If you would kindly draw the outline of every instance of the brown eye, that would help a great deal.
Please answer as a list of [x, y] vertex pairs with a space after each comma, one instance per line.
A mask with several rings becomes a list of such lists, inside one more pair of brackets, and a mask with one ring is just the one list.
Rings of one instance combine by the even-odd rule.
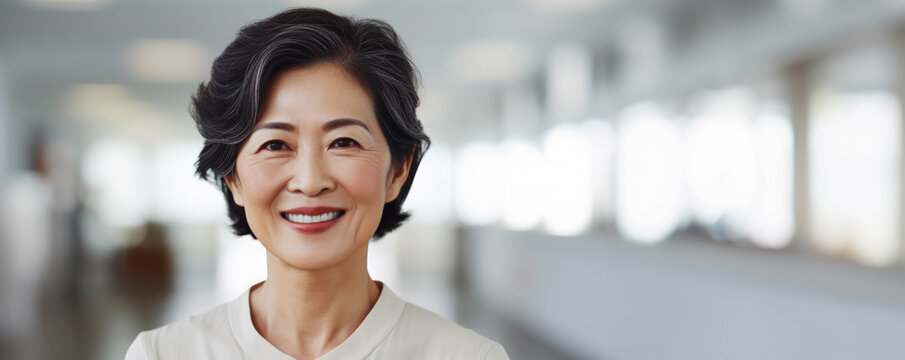
[[346, 148], [350, 147], [357, 146], [357, 142], [349, 138], [341, 138], [334, 140], [334, 141], [331, 145], [332, 147], [341, 148]]
[[281, 141], [275, 140], [273, 140], [266, 143], [260, 147], [264, 150], [273, 151], [281, 151], [287, 149], [287, 147], [285, 143]]

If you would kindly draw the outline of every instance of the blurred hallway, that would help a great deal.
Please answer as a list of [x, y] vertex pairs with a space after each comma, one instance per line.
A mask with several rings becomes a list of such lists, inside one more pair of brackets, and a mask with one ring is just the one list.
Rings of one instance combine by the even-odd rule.
[[243, 25], [291, 6], [323, 6], [342, 15], [385, 20], [398, 31], [422, 77], [418, 115], [432, 141], [404, 207], [414, 215], [401, 229], [369, 246], [369, 272], [404, 298], [502, 343], [512, 359], [901, 359], [905, 350], [898, 338], [905, 332], [905, 23], [905, 2], [898, 0], [435, 0], [269, 0], [263, 1], [13, 0], [0, 2], [0, 359], [121, 359], [138, 332], [181, 319], [232, 299], [265, 277], [265, 249], [253, 239], [230, 234], [221, 192], [193, 175], [202, 141], [187, 110], [192, 92], [209, 77], [210, 63]]

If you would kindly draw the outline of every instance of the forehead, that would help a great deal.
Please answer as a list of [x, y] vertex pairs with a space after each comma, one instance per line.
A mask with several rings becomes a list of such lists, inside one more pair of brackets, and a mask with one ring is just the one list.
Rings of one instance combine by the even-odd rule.
[[339, 65], [330, 63], [323, 63], [306, 67], [287, 70], [276, 76], [269, 88], [258, 123], [274, 120], [297, 122], [305, 121], [319, 123], [338, 118], [355, 118], [370, 124], [378, 125], [371, 96], [355, 79], [355, 78]]

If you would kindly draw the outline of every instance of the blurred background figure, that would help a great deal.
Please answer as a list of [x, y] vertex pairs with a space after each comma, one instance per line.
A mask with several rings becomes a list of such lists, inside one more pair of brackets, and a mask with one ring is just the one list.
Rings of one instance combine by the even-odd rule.
[[52, 259], [51, 253], [54, 249], [53, 204], [53, 188], [49, 178], [49, 170], [45, 150], [35, 141], [28, 159], [29, 169], [9, 177], [3, 187], [3, 261], [2, 295], [3, 317], [2, 321], [3, 331], [9, 342], [7, 346], [27, 341], [39, 324], [41, 299]]
[[43, 320], [44, 310], [57, 304], [74, 301], [77, 289], [80, 246], [78, 242], [75, 219], [78, 204], [78, 190], [73, 181], [73, 174], [65, 173], [71, 169], [60, 149], [47, 141], [45, 132], [36, 125], [27, 136], [28, 142], [25, 159], [27, 169], [6, 173], [0, 180], [0, 262], [0, 289], [0, 308], [0, 329], [4, 347], [29, 357], [42, 356], [39, 334]]
[[216, 189], [192, 176], [201, 140], [187, 111], [189, 98], [218, 54], [241, 26], [291, 6], [322, 6], [341, 14], [386, 20], [400, 33], [422, 75], [420, 116], [432, 141], [406, 205], [414, 214], [408, 225], [370, 246], [369, 272], [406, 298], [501, 342], [513, 359], [900, 359], [904, 352], [899, 338], [905, 331], [905, 126], [905, 2], [897, 0], [584, 0], [420, 1], [400, 0], [260, 1], [11, 0], [0, 2], [0, 359], [121, 359], [137, 333], [229, 301], [265, 276], [264, 250], [253, 238], [232, 236], [228, 229], [223, 201]]

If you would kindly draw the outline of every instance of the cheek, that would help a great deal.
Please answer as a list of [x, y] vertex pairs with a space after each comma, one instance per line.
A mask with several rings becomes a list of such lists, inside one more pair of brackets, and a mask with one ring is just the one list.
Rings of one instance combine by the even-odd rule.
[[246, 216], [250, 223], [256, 219], [266, 217], [269, 213], [272, 204], [281, 189], [280, 182], [280, 172], [273, 168], [269, 168], [259, 163], [254, 166], [246, 166], [238, 168], [239, 173], [245, 176], [239, 175], [243, 185], [245, 201]]
[[340, 170], [345, 180], [343, 185], [355, 199], [359, 206], [369, 206], [373, 205], [382, 207], [386, 189], [386, 173], [383, 165], [377, 162], [365, 161], [358, 161], [345, 164]]

